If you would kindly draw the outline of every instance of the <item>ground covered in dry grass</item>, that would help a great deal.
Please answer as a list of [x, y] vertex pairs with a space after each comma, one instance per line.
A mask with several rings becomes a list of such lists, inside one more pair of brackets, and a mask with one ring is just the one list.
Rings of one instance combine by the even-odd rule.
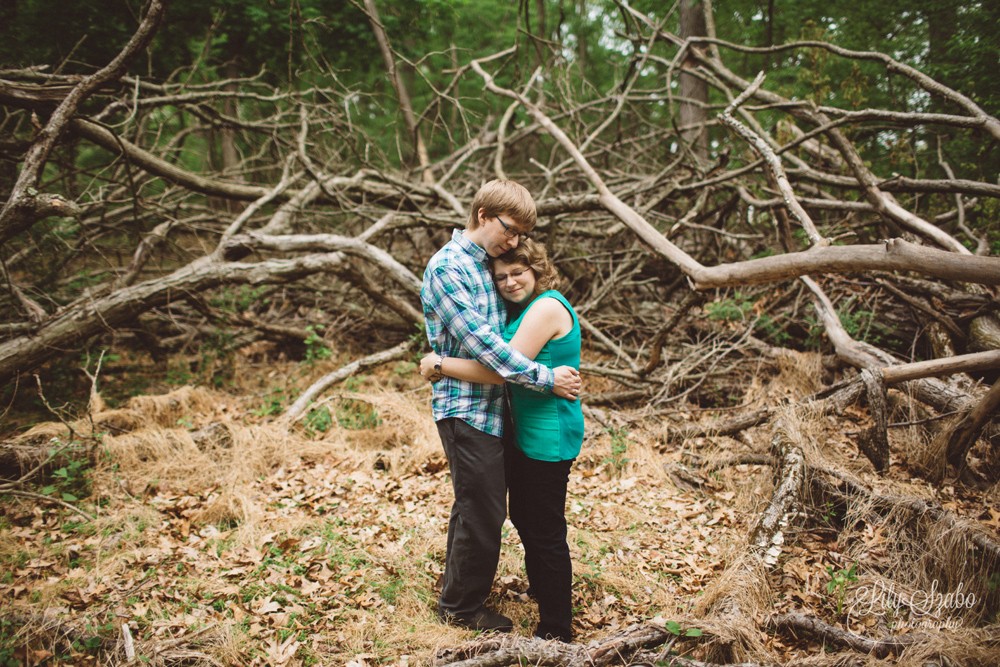
[[[429, 390], [416, 382], [404, 364], [343, 385], [293, 426], [283, 424], [268, 391], [239, 396], [191, 387], [134, 399], [115, 410], [92, 398], [90, 415], [73, 423], [42, 423], [7, 442], [56, 448], [73, 440], [90, 449], [92, 463], [51, 469], [34, 492], [62, 498], [90, 516], [35, 498], [7, 495], [0, 500], [0, 608], [3, 618], [0, 664], [64, 664], [400, 665], [429, 663], [441, 649], [476, 640], [472, 633], [440, 625], [434, 612], [451, 497], [447, 467], [429, 411]], [[775, 490], [771, 467], [747, 462], [700, 474], [696, 465], [740, 454], [770, 454], [769, 424], [735, 436], [671, 440], [669, 426], [719, 417], [705, 410], [666, 412], [603, 410], [600, 422], [588, 418], [588, 438], [571, 476], [568, 505], [577, 641], [586, 645], [638, 624], [658, 623], [678, 636], [672, 654], [708, 660], [833, 664], [856, 652], [770, 627], [769, 619], [795, 611], [860, 635], [878, 638], [919, 630], [934, 635], [933, 646], [859, 659], [870, 664], [921, 664], [930, 652], [959, 664], [997, 664], [997, 565], [960, 557], [969, 544], [943, 533], [907, 530], [908, 518], [889, 515], [881, 523], [803, 499], [770, 566], [752, 582], [739, 573], [749, 534]], [[865, 417], [860, 407], [855, 415], [796, 414], [808, 463], [865, 482], [882, 493], [933, 500], [959, 517], [962, 526], [997, 541], [1000, 530], [1000, 493], [926, 484], [906, 464], [919, 438], [893, 431], [894, 469], [879, 479], [851, 440]], [[520, 543], [508, 523], [493, 603], [515, 620], [515, 635], [530, 637], [537, 612], [526, 596]], [[808, 390], [808, 372], [788, 368], [747, 391], [747, 408]], [[941, 594], [924, 610], [915, 600], [921, 594]], [[719, 610], [735, 601], [740, 619]]]

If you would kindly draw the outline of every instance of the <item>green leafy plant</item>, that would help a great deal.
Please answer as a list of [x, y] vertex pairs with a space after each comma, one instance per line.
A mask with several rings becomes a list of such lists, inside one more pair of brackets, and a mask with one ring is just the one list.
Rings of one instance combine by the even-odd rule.
[[609, 464], [615, 474], [620, 475], [624, 467], [630, 459], [626, 457], [628, 432], [626, 428], [622, 427], [615, 428], [606, 428], [605, 430], [611, 437], [611, 452], [610, 456], [604, 459], [603, 463]]
[[304, 343], [306, 347], [305, 357], [306, 361], [312, 363], [329, 358], [332, 354], [332, 350], [329, 345], [322, 336], [317, 333], [317, 326], [310, 324], [305, 327], [309, 334]]
[[109, 634], [114, 633], [116, 629], [113, 623], [107, 623], [103, 625], [92, 625], [88, 623], [84, 626], [88, 635], [82, 638], [73, 640], [73, 645], [76, 650], [94, 655], [99, 651], [102, 646], [104, 640], [102, 634]]
[[275, 390], [266, 397], [262, 405], [254, 410], [253, 413], [256, 416], [265, 416], [281, 414], [284, 410], [284, 396], [282, 390]]
[[826, 587], [827, 593], [835, 595], [837, 614], [839, 615], [842, 611], [848, 588], [850, 584], [857, 581], [856, 570], [857, 563], [855, 561], [849, 569], [845, 569], [835, 570], [833, 566], [827, 566], [827, 572], [831, 578]]
[[374, 428], [380, 425], [382, 421], [376, 407], [364, 401], [345, 399], [340, 402], [336, 415], [337, 421], [342, 427], [353, 430], [360, 430]]
[[51, 473], [51, 483], [40, 490], [42, 494], [55, 496], [67, 502], [76, 502], [87, 493], [89, 486], [89, 479], [86, 474], [89, 469], [89, 462], [79, 459], [70, 462]]
[[703, 631], [695, 627], [685, 628], [675, 621], [671, 620], [664, 624], [666, 629], [673, 634], [677, 636], [694, 637], [699, 637], [703, 635]]
[[803, 347], [807, 350], [817, 350], [822, 347], [825, 337], [825, 328], [821, 326], [815, 317], [807, 315], [803, 319], [808, 331], [807, 335], [803, 341]]
[[705, 311], [710, 319], [721, 321], [740, 320], [746, 319], [747, 315], [751, 310], [754, 302], [740, 293], [735, 293], [733, 297], [710, 303], [705, 305]]
[[333, 424], [333, 417], [328, 407], [324, 405], [319, 408], [308, 413], [303, 421], [307, 434], [312, 436], [318, 433], [325, 433]]
[[16, 657], [17, 645], [17, 631], [18, 627], [11, 621], [4, 619], [0, 623], [0, 667], [19, 667], [23, 663]]
[[829, 525], [837, 515], [837, 513], [832, 502], [828, 501], [825, 503], [826, 511], [821, 518], [822, 523]]

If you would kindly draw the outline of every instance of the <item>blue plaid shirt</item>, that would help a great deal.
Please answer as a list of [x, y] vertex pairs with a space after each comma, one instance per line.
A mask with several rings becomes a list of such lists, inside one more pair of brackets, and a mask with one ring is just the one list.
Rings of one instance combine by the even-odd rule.
[[[429, 342], [433, 350], [442, 356], [475, 359], [509, 381], [540, 391], [551, 392], [554, 384], [554, 373], [547, 367], [531, 360], [505, 343], [500, 332], [506, 323], [506, 310], [488, 270], [486, 251], [455, 230], [450, 241], [431, 258], [424, 273], [421, 298]], [[454, 417], [462, 419], [479, 430], [495, 436], [502, 435], [504, 386], [472, 383], [446, 377], [434, 384], [432, 405], [435, 420]]]

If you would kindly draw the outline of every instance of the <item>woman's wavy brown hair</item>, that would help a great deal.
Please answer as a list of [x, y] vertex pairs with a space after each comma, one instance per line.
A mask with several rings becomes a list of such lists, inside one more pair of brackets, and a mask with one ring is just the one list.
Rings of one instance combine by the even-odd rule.
[[[549, 259], [544, 245], [529, 238], [519, 240], [517, 247], [506, 252], [496, 258], [510, 264], [523, 264], [531, 268], [534, 272], [536, 280], [535, 295], [554, 288], [559, 281], [559, 275], [552, 263]], [[490, 267], [492, 272], [495, 259], [490, 259]]]

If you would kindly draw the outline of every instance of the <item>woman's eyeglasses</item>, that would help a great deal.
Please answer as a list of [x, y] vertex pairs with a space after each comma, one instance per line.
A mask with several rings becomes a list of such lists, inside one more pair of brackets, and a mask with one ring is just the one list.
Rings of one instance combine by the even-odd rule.
[[494, 274], [494, 280], [497, 284], [502, 285], [506, 282], [508, 278], [512, 278], [516, 280], [520, 276], [530, 269], [527, 268], [513, 271], [508, 274]]

